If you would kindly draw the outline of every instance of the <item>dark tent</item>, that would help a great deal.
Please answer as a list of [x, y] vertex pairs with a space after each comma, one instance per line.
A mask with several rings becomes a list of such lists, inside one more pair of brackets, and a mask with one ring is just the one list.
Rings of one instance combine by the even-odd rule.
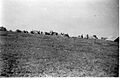
[[114, 42], [119, 42], [119, 37], [115, 39]]

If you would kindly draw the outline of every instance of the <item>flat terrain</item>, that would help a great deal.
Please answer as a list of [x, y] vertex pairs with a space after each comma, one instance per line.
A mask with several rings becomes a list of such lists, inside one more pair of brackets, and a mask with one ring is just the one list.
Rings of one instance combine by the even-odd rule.
[[103, 76], [104, 77], [114, 77], [118, 76], [119, 62], [119, 44], [115, 42], [111, 41], [98, 40], [92, 39], [88, 39], [74, 38], [70, 37], [70, 38], [58, 36], [49, 36], [40, 34], [33, 34], [25, 33], [7, 32], [1, 32], [0, 37], [0, 76], [10, 77], [8, 76], [17, 77], [29, 77], [27, 76], [36, 77], [85, 77], [83, 76], [99, 77]]

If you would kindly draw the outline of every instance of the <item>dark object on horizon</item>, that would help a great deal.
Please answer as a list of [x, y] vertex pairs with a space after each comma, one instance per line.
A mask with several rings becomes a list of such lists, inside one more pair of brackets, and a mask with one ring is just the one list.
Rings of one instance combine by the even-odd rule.
[[50, 35], [50, 33], [46, 32], [45, 31], [45, 35]]
[[68, 34], [64, 34], [64, 36], [69, 38], [69, 35]]
[[34, 31], [30, 31], [31, 34], [34, 34]]
[[43, 34], [42, 30], [40, 33], [41, 34]]
[[17, 28], [16, 32], [21, 33], [22, 31], [18, 29]]
[[41, 34], [41, 32], [39, 31], [36, 33]]
[[78, 35], [78, 38], [80, 38], [80, 35]]
[[58, 35], [58, 33], [56, 32], [50, 31], [50, 35]]
[[39, 34], [40, 32], [41, 31], [34, 30], [29, 32], [32, 34]]
[[14, 32], [11, 30], [9, 30], [9, 32]]
[[83, 38], [83, 34], [82, 33], [81, 38]]
[[61, 35], [64, 35], [64, 33], [61, 33]]
[[119, 42], [119, 37], [115, 39], [114, 42]]
[[57, 31], [56, 33], [55, 31], [53, 35], [58, 35]]
[[89, 35], [87, 33], [86, 38], [89, 39]]
[[71, 36], [67, 35], [69, 34], [61, 33], [61, 36], [66, 37], [70, 38], [69, 37]]
[[8, 30], [4, 27], [0, 27], [0, 31], [6, 31]]
[[27, 33], [29, 32], [24, 30], [24, 31], [22, 32]]
[[99, 38], [95, 35], [92, 36], [96, 39], [97, 39]]
[[101, 37], [101, 40], [106, 40], [108, 38], [106, 37]]

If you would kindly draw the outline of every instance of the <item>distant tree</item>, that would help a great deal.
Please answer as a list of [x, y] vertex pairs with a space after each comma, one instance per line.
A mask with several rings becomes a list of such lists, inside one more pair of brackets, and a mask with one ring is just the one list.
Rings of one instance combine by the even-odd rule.
[[21, 33], [22, 31], [18, 29], [17, 28], [16, 32]]
[[0, 31], [6, 31], [8, 30], [4, 27], [0, 27]]

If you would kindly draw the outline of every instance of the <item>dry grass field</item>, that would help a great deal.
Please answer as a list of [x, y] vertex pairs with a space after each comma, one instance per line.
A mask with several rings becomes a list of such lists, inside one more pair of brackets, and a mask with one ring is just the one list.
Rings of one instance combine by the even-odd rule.
[[51, 77], [117, 77], [119, 74], [119, 45], [117, 42], [100, 40], [101, 39], [90, 39], [74, 38], [70, 37], [70, 38], [58, 36], [53, 36], [38, 34], [23, 33], [9, 32], [1, 32], [0, 37], [0, 76], [3, 77]]

